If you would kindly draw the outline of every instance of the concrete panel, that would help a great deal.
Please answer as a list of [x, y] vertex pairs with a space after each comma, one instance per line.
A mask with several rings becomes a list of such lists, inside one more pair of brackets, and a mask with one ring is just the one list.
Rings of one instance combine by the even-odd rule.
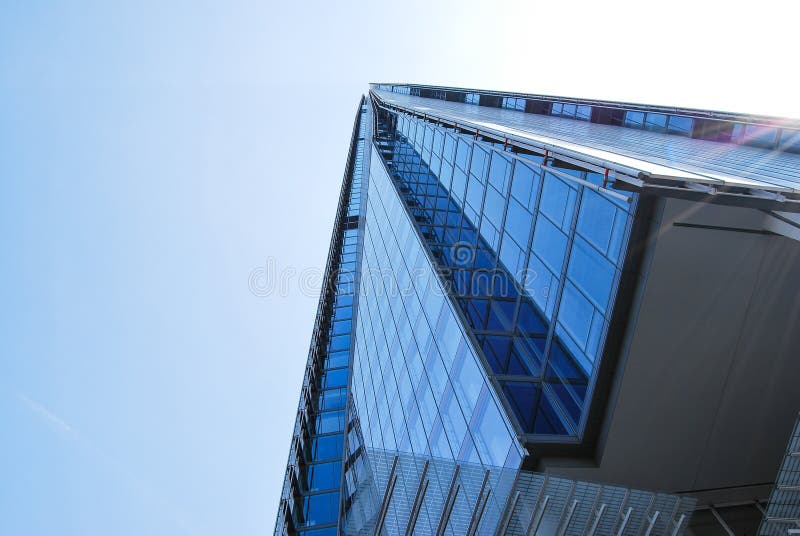
[[611, 482], [626, 486], [675, 492], [756, 485], [772, 481], [800, 402], [800, 371], [798, 321], [800, 280], [800, 244], [789, 239], [759, 232], [764, 215], [756, 211], [670, 200], [666, 203], [637, 317], [630, 325], [634, 331], [627, 356], [622, 357], [617, 375], [618, 391], [612, 397], [605, 423], [607, 429], [596, 468], [581, 467], [568, 459], [542, 459], [542, 469], [571, 478]]

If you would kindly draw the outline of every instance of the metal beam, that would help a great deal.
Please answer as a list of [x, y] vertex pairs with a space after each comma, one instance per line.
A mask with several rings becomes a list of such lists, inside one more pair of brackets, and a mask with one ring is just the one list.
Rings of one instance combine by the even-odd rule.
[[732, 530], [727, 524], [716, 509], [712, 506], [709, 506], [709, 509], [717, 521], [726, 532], [730, 536], [735, 536], [735, 534]]
[[607, 507], [606, 503], [602, 503], [596, 513], [594, 520], [590, 529], [587, 534], [587, 536], [594, 536], [597, 529], [601, 521], [603, 515]]
[[387, 484], [375, 528], [374, 536], [380, 536], [388, 509], [389, 504], [397, 481], [396, 469], [398, 464], [399, 456], [395, 455], [392, 466], [387, 483]]
[[420, 477], [420, 481], [417, 490], [414, 501], [405, 532], [405, 536], [409, 536], [413, 535], [414, 530], [429, 483], [429, 481], [426, 477], [430, 461], [426, 460]]
[[442, 536], [445, 532], [452, 510], [460, 488], [460, 485], [456, 482], [460, 471], [460, 466], [456, 465], [451, 481], [447, 495], [436, 531], [436, 536]]

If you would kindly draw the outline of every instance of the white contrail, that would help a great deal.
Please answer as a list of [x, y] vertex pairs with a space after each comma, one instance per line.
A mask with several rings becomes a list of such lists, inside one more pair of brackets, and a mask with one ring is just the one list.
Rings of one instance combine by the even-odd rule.
[[42, 418], [52, 429], [61, 434], [71, 436], [77, 438], [78, 435], [73, 427], [65, 421], [50, 411], [44, 406], [25, 395], [15, 391], [15, 397], [24, 405], [33, 412]]
[[34, 414], [42, 419], [55, 433], [64, 438], [75, 442], [77, 447], [82, 449], [92, 455], [96, 462], [117, 475], [123, 482], [148, 503], [161, 512], [186, 534], [197, 534], [198, 530], [189, 523], [186, 517], [155, 492], [153, 488], [142, 481], [123, 465], [88, 440], [76, 429], [63, 419], [51, 411], [45, 406], [19, 391], [13, 390], [13, 395], [20, 403]]

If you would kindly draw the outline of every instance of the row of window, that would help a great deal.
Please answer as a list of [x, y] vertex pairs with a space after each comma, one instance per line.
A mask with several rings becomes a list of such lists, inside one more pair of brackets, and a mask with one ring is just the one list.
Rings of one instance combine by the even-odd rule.
[[[335, 533], [339, 512], [346, 425], [347, 391], [350, 367], [350, 352], [356, 272], [356, 256], [358, 245], [358, 229], [344, 228], [333, 230], [338, 233], [337, 256], [333, 262], [330, 283], [333, 293], [325, 299], [320, 310], [325, 316], [320, 318], [317, 330], [326, 325], [325, 331], [315, 334], [312, 350], [312, 360], [306, 375], [307, 386], [303, 396], [303, 408], [298, 418], [298, 424], [287, 471], [289, 486], [284, 486], [283, 498], [289, 506], [288, 515], [280, 513], [277, 531], [282, 530], [281, 520], [303, 534], [323, 536]], [[360, 214], [362, 174], [364, 170], [365, 130], [367, 115], [366, 106], [362, 106], [357, 137], [352, 148], [352, 163], [349, 187], [341, 209], [347, 221]]]

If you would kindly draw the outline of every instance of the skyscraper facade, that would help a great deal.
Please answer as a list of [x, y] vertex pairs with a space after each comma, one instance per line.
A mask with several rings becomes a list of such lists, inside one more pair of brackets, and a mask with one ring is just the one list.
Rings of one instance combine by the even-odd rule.
[[275, 529], [276, 534], [715, 534], [714, 530], [748, 534], [790, 527], [800, 508], [785, 497], [781, 517], [764, 515], [781, 464], [800, 403], [800, 277], [800, 122], [736, 114], [430, 86], [373, 84], [357, 112]]

